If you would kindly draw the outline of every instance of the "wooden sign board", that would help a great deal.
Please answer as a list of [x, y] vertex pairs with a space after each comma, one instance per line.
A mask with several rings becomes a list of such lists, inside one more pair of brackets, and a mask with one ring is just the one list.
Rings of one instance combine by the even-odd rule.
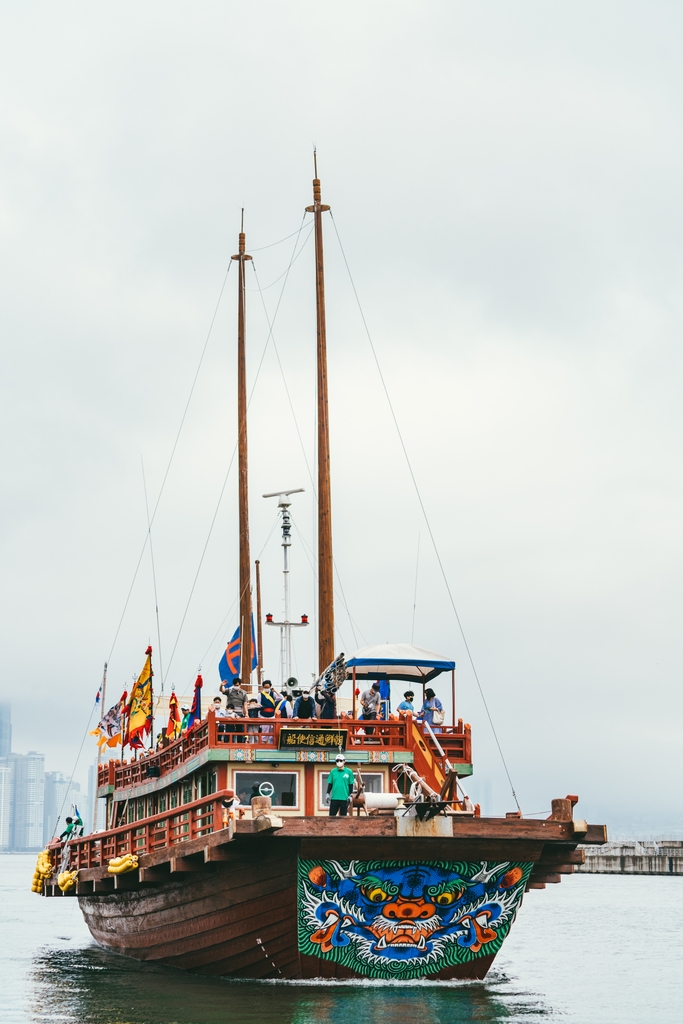
[[330, 729], [302, 729], [282, 727], [279, 734], [279, 749], [304, 750], [308, 749], [323, 750], [346, 750], [348, 730]]

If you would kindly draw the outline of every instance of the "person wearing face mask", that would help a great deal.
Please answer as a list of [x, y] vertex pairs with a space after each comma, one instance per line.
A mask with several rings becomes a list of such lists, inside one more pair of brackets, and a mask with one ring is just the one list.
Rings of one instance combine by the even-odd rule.
[[329, 816], [346, 816], [348, 811], [348, 802], [354, 781], [353, 771], [345, 766], [345, 756], [340, 753], [335, 760], [335, 767], [331, 771], [328, 778], [327, 795], [329, 802]]
[[301, 695], [295, 702], [293, 710], [293, 719], [317, 719], [316, 705], [315, 701], [311, 695], [309, 690], [303, 690]]
[[273, 688], [270, 680], [264, 680], [260, 695], [261, 718], [274, 718], [277, 706], [282, 699], [282, 695]]

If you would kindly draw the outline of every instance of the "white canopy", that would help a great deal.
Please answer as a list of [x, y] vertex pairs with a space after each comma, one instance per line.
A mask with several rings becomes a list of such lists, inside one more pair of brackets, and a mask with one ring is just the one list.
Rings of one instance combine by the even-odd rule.
[[358, 650], [347, 659], [346, 664], [351, 673], [355, 667], [357, 679], [376, 679], [383, 678], [422, 684], [429, 681], [441, 673], [455, 669], [455, 662], [426, 649], [403, 643], [368, 646]]

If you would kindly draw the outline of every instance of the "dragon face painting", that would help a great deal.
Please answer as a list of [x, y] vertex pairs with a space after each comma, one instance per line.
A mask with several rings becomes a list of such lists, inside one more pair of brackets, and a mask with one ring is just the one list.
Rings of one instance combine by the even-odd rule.
[[479, 862], [321, 861], [299, 860], [299, 948], [302, 953], [339, 963], [358, 973], [375, 978], [420, 978], [498, 951], [507, 934], [520, 903], [533, 864], [519, 862]]

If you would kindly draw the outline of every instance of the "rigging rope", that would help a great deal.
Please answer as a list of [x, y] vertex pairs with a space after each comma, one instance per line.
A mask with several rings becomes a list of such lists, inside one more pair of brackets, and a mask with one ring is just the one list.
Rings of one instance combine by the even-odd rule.
[[163, 664], [161, 642], [159, 609], [157, 591], [157, 587], [151, 528], [146, 481], [143, 459], [141, 455], [141, 463], [148, 530], [148, 537], [150, 550], [156, 617], [159, 667], [161, 686], [161, 698], [164, 694], [164, 679]]
[[507, 764], [482, 687], [474, 661], [454, 599], [416, 478], [412, 466], [402, 435], [398, 421], [358, 294], [332, 211], [330, 214], [339, 246], [368, 340], [403, 453], [426, 525], [439, 567], [463, 642], [479, 691], [494, 738], [517, 808], [521, 812], [520, 806]]
[[[317, 487], [310, 467], [294, 407], [271, 324], [270, 329], [270, 335], [283, 382], [288, 402], [308, 475], [310, 480], [314, 498], [317, 500]], [[342, 604], [346, 611], [354, 638], [354, 645], [358, 647], [354, 623], [347, 604], [341, 577], [336, 562], [333, 557], [333, 566], [339, 585], [342, 597]], [[270, 324], [268, 313], [254, 262], [252, 263], [266, 321]], [[309, 231], [307, 239], [311, 236]]]
[[[166, 469], [149, 524], [150, 530], [155, 518], [175, 454], [187, 414], [214, 325], [232, 263], [232, 260], [228, 265], [201, 354], [175, 439]], [[146, 535], [126, 598], [114, 637], [107, 662], [110, 663], [137, 577], [147, 544], [149, 535], [149, 531]]]
[[[213, 530], [237, 450], [238, 444], [236, 441], [211, 522], [208, 533], [178, 631], [167, 669], [167, 675], [173, 660], [196, 586]], [[303, 249], [305, 242], [297, 254], [297, 246], [305, 218], [305, 213], [300, 225], [287, 269], [281, 277], [285, 277], [272, 323], [267, 320], [269, 327], [268, 333], [247, 402], [247, 410], [249, 409], [261, 371], [268, 346], [272, 336], [273, 325], [279, 309], [292, 265], [297, 257]]]

